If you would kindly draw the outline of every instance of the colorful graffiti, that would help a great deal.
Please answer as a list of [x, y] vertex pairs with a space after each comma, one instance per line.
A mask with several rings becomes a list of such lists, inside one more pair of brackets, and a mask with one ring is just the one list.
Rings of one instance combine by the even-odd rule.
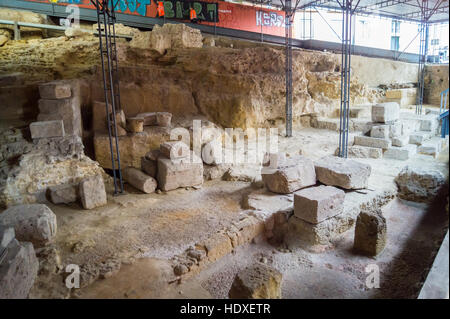
[[[283, 11], [273, 10], [269, 9], [214, 0], [191, 1], [179, 0], [163, 0], [166, 16], [166, 20], [175, 19], [185, 21], [189, 21], [189, 8], [192, 6], [196, 11], [201, 24], [253, 32], [261, 32], [272, 35], [284, 36], [285, 20]], [[157, 4], [155, 0], [109, 0], [115, 4], [118, 12], [122, 13], [154, 18], [157, 17]], [[59, 5], [77, 4], [80, 8], [92, 9], [96, 9], [90, 0], [24, 0], [27, 1], [53, 3]]]

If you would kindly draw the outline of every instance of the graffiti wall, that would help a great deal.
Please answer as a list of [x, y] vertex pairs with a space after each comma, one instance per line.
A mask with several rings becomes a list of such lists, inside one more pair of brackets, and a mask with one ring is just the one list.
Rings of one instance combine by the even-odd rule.
[[[214, 0], [193, 1], [177, 0], [167, 0], [163, 1], [166, 15], [166, 21], [171, 19], [184, 20], [189, 20], [189, 10], [192, 6], [196, 12], [201, 24], [241, 30], [283, 36], [285, 32], [284, 15], [283, 11], [243, 5]], [[118, 12], [122, 13], [142, 16], [147, 17], [157, 17], [157, 5], [155, 0], [110, 0], [115, 4]], [[58, 5], [64, 5], [75, 4], [83, 8], [96, 9], [90, 0], [24, 0], [33, 2], [52, 3]]]

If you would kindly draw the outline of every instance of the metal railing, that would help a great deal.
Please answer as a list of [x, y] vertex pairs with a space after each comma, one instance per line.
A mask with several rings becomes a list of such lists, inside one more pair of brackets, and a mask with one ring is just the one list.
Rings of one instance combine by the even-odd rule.
[[449, 88], [445, 89], [447, 90], [442, 91], [440, 95], [441, 97], [440, 110], [439, 115], [440, 113], [439, 118], [441, 121], [441, 137], [444, 138], [448, 135], [449, 135], [449, 110], [447, 107]]

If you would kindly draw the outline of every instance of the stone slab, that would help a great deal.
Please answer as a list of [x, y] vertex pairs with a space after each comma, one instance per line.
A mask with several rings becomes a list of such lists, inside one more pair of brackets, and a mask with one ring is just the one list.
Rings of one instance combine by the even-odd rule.
[[335, 187], [322, 185], [315, 187], [307, 188], [294, 193], [294, 215], [310, 223], [317, 224], [325, 220], [343, 212], [345, 192]]
[[192, 151], [191, 154], [191, 158], [187, 158], [176, 161], [163, 157], [159, 157], [158, 160], [157, 181], [160, 189], [164, 191], [174, 190], [180, 187], [186, 187], [197, 186], [203, 184], [203, 163], [200, 158], [196, 156]]
[[365, 136], [355, 136], [354, 139], [354, 145], [357, 145], [371, 147], [385, 149], [389, 148], [392, 145], [390, 140], [386, 138], [377, 138]]
[[34, 122], [30, 124], [29, 129], [30, 127], [31, 137], [34, 139], [40, 138], [63, 137], [65, 136], [64, 124], [62, 120], [53, 120], [51, 121], [44, 121]]
[[328, 156], [320, 159], [314, 163], [317, 177], [318, 180], [322, 183], [329, 186], [335, 186], [347, 189], [358, 189], [367, 188], [368, 184], [368, 180], [371, 173], [371, 166], [367, 164], [361, 163], [354, 160], [332, 156]]
[[107, 204], [107, 198], [103, 178], [100, 174], [95, 176], [89, 177], [82, 180], [79, 185], [79, 192], [83, 208], [88, 209], [92, 209], [98, 207], [103, 206]]
[[70, 98], [72, 95], [71, 88], [70, 84], [63, 82], [57, 81], [46, 83], [39, 85], [39, 91], [41, 98], [48, 99], [59, 99]]
[[394, 159], [399, 160], [406, 160], [410, 158], [413, 155], [417, 153], [417, 145], [409, 144], [402, 147], [397, 147], [393, 146], [385, 151], [384, 154], [384, 158]]

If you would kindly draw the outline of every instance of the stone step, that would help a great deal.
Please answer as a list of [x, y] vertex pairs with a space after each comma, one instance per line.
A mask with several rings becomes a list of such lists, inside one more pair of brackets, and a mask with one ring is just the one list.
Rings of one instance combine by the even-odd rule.
[[377, 148], [358, 145], [352, 145], [354, 146], [349, 146], [348, 151], [348, 156], [351, 158], [382, 158], [383, 152], [381, 148]]
[[354, 145], [357, 145], [369, 147], [384, 149], [388, 149], [392, 146], [392, 142], [388, 139], [370, 137], [366, 136], [355, 136], [354, 141]]
[[421, 145], [430, 139], [432, 136], [431, 132], [419, 131], [416, 132], [410, 135], [409, 142], [410, 144], [414, 144], [419, 146]]
[[437, 157], [442, 150], [447, 146], [447, 140], [443, 138], [439, 137], [434, 137], [429, 140], [429, 141], [425, 142], [420, 146], [418, 147], [417, 152], [420, 154], [429, 155], [435, 157]]
[[401, 147], [392, 146], [385, 151], [383, 157], [387, 159], [403, 160], [407, 160], [412, 156], [417, 153], [417, 145], [409, 144], [408, 145]]
[[[311, 120], [311, 126], [314, 128], [323, 129], [335, 131], [339, 131], [340, 125], [340, 118], [332, 118], [318, 117]], [[374, 124], [368, 119], [360, 118], [349, 118], [349, 131], [352, 132], [359, 131], [364, 133], [364, 134], [369, 132]]]

